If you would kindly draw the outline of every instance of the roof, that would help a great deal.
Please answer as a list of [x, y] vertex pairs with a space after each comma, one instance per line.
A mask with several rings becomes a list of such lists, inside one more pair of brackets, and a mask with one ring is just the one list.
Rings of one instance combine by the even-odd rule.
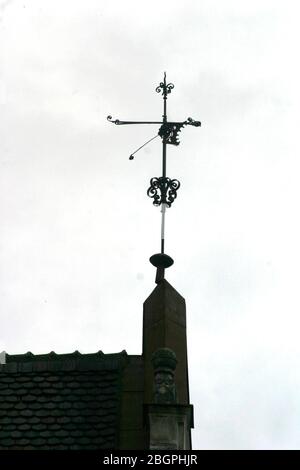
[[16, 450], [20, 449], [49, 450], [113, 449], [117, 447], [120, 406], [122, 390], [122, 372], [129, 359], [125, 350], [116, 354], [105, 354], [101, 351], [93, 354], [81, 354], [77, 351], [70, 354], [57, 354], [53, 352], [42, 355], [34, 355], [30, 353], [22, 355], [6, 355], [6, 364], [0, 364], [0, 450]]

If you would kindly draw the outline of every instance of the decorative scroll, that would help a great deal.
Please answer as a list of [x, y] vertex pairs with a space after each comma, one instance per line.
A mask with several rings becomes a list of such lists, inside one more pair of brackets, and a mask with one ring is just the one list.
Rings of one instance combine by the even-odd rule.
[[158, 133], [161, 137], [166, 139], [166, 143], [178, 146], [180, 142], [179, 143], [179, 138], [178, 134], [181, 130], [184, 127], [185, 123], [171, 123], [165, 122], [160, 128]]
[[185, 123], [187, 125], [191, 125], [195, 127], [199, 127], [201, 126], [201, 122], [200, 121], [196, 121], [190, 117], [188, 118], [187, 119]]
[[202, 126], [200, 121], [196, 121], [189, 117], [186, 121], [182, 122], [167, 122], [163, 123], [159, 130], [158, 134], [161, 138], [165, 139], [166, 143], [178, 146], [180, 144], [179, 137], [179, 133], [184, 126], [189, 125], [196, 127]]
[[108, 115], [107, 118], [108, 121], [117, 125], [121, 124], [120, 123], [120, 120], [116, 119], [117, 120], [113, 120], [111, 115]]
[[174, 85], [175, 84], [171, 83], [166, 84], [166, 82], [161, 82], [157, 88], [156, 87], [156, 92], [158, 93], [162, 92], [162, 93], [165, 98], [167, 94], [171, 93], [172, 89], [174, 89]]
[[157, 94], [158, 93], [162, 92], [163, 97], [166, 101], [167, 98], [167, 95], [171, 92], [174, 87], [174, 84], [172, 83], [166, 83], [166, 71], [164, 74], [164, 80], [162, 83], [161, 81], [159, 85], [156, 89]]
[[156, 206], [160, 206], [163, 203], [167, 204], [168, 207], [171, 207], [172, 203], [173, 203], [177, 196], [177, 191], [180, 186], [180, 182], [175, 179], [171, 179], [167, 177], [153, 177], [150, 181], [150, 186], [147, 191], [148, 196], [154, 199], [152, 203]]

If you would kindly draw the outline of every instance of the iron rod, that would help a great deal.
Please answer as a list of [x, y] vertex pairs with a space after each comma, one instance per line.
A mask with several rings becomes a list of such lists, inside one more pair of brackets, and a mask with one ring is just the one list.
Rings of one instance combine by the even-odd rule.
[[162, 203], [162, 207], [161, 211], [162, 215], [161, 224], [161, 253], [164, 253], [165, 234], [165, 218], [166, 204]]

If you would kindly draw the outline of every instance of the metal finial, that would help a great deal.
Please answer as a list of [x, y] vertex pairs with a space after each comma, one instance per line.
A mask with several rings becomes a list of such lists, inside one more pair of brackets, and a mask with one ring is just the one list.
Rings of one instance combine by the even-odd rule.
[[170, 92], [171, 94], [172, 89], [174, 89], [174, 84], [172, 83], [167, 84], [166, 79], [166, 72], [164, 72], [164, 81], [162, 82], [160, 82], [159, 86], [156, 87], [156, 92], [158, 93], [162, 92], [164, 99], [167, 99], [167, 96]]
[[118, 119], [113, 120], [111, 115], [107, 116], [108, 121], [117, 125], [144, 124], [160, 124], [157, 136], [150, 139], [131, 154], [129, 159], [134, 160], [134, 154], [157, 137], [161, 137], [162, 141], [162, 177], [152, 177], [150, 181], [150, 186], [147, 191], [147, 195], [153, 199], [154, 206], [161, 206], [161, 252], [150, 257], [150, 262], [157, 268], [156, 283], [159, 283], [164, 277], [164, 270], [172, 265], [174, 262], [172, 258], [164, 253], [165, 233], [165, 218], [166, 208], [171, 206], [177, 196], [177, 192], [180, 187], [180, 182], [176, 179], [172, 179], [166, 176], [166, 150], [168, 144], [179, 146], [179, 133], [185, 126], [190, 125], [196, 127], [201, 127], [201, 121], [196, 121], [189, 117], [185, 121], [177, 122], [168, 122], [167, 117], [167, 97], [174, 88], [174, 83], [167, 83], [166, 76], [166, 72], [164, 72], [164, 80], [156, 88], [156, 93], [162, 93], [163, 99], [163, 121], [122, 121]]

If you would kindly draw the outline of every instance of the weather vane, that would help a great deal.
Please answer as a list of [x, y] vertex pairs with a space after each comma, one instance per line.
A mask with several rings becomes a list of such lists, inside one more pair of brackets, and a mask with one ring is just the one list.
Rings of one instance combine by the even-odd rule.
[[111, 115], [107, 117], [108, 121], [117, 125], [144, 124], [160, 124], [159, 133], [152, 138], [136, 150], [130, 155], [129, 159], [133, 160], [134, 156], [138, 151], [157, 137], [161, 137], [162, 141], [162, 177], [152, 177], [150, 181], [150, 186], [147, 191], [147, 195], [152, 198], [154, 206], [161, 206], [161, 211], [162, 215], [161, 222], [161, 252], [151, 256], [150, 261], [157, 269], [155, 282], [158, 283], [164, 278], [164, 271], [174, 263], [173, 259], [164, 252], [165, 248], [165, 216], [166, 208], [171, 206], [177, 196], [177, 191], [180, 186], [180, 182], [176, 179], [171, 179], [166, 176], [166, 166], [167, 144], [179, 146], [179, 133], [184, 126], [189, 125], [197, 127], [201, 126], [201, 122], [188, 118], [182, 122], [169, 122], [167, 119], [167, 97], [175, 86], [171, 83], [167, 83], [166, 78], [166, 73], [164, 73], [164, 81], [160, 83], [156, 90], [157, 93], [162, 93], [163, 99], [163, 121], [129, 121], [113, 120]]

